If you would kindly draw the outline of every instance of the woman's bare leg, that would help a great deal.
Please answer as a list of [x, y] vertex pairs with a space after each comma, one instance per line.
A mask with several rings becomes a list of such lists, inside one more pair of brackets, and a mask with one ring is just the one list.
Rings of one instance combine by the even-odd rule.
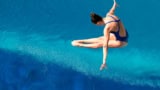
[[[86, 43], [74, 42], [73, 40], [72, 44], [73, 46], [77, 46], [91, 48], [98, 48], [103, 47], [103, 40], [98, 41], [100, 42], [87, 43], [86, 45]], [[109, 40], [108, 45], [109, 48], [117, 48], [122, 47], [128, 44], [125, 42], [118, 41], [114, 40]]]
[[101, 42], [97, 43], [95, 43], [85, 44], [81, 43], [83, 44], [79, 44], [80, 47], [93, 48], [99, 48], [103, 46], [103, 43]]
[[117, 41], [113, 40], [109, 40], [108, 45], [109, 48], [117, 48], [122, 47], [127, 45], [127, 42]]
[[[87, 39], [77, 40], [72, 41], [72, 45], [74, 46], [78, 46], [90, 48], [98, 48], [103, 46], [103, 42], [104, 38], [103, 36], [100, 37]], [[112, 40], [116, 40], [116, 39], [114, 35], [115, 34], [110, 33], [110, 39]]]
[[[85, 47], [90, 48], [99, 48], [103, 46], [103, 42], [104, 38], [102, 35], [101, 37], [88, 39], [76, 40], [72, 41], [72, 45], [75, 46]], [[116, 41], [116, 38], [114, 34], [110, 33], [110, 39], [108, 43], [108, 47], [115, 47], [120, 46], [119, 43], [120, 45], [119, 41]]]
[[80, 40], [76, 40], [72, 41], [72, 45], [74, 46], [78, 46], [90, 48], [95, 48], [102, 47], [103, 46], [102, 41], [103, 43], [103, 37], [98, 37], [98, 38], [84, 39]]

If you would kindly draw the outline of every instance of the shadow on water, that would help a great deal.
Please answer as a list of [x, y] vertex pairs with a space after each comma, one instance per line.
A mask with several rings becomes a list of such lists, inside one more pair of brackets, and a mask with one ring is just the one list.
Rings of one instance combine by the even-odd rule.
[[128, 88], [130, 88], [129, 90], [139, 90], [143, 89], [146, 90], [157, 90], [157, 88], [146, 87], [134, 86], [130, 86], [114, 82], [110, 80], [98, 78], [90, 76], [86, 76], [81, 73], [75, 71], [69, 68], [63, 68], [53, 63], [45, 63], [38, 60], [30, 55], [19, 53], [21, 52], [13, 52], [6, 50], [2, 50], [1, 48], [0, 53], [0, 72], [1, 70], [0, 77], [0, 90], [96, 90], [107, 89], [111, 88], [115, 90], [128, 90]]

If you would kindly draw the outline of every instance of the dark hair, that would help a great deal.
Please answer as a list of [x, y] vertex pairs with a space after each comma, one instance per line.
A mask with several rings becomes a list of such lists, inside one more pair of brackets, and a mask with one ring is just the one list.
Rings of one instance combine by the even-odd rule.
[[91, 18], [91, 22], [95, 24], [98, 24], [96, 23], [103, 20], [103, 18], [102, 17], [94, 13], [92, 13], [90, 14]]

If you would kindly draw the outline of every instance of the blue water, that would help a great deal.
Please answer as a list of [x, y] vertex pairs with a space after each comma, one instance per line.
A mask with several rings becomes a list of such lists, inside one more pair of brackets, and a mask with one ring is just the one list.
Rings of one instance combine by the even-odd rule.
[[109, 53], [107, 61], [108, 65], [108, 69], [103, 71], [99, 71], [99, 67], [102, 61], [102, 49], [92, 49], [72, 47], [70, 42], [75, 39], [80, 39], [100, 36], [102, 33], [103, 27], [99, 27], [92, 24], [90, 21], [89, 13], [93, 11], [105, 17], [105, 15], [112, 5], [112, 0], [104, 0], [100, 1], [94, 0], [90, 1], [74, 0], [68, 0], [70, 1], [62, 0], [61, 1], [55, 0], [0, 0], [0, 73], [0, 90], [103, 90], [111, 90], [115, 89], [126, 90], [160, 90], [160, 56], [159, 47], [160, 45], [158, 36], [160, 35], [159, 26], [160, 15], [159, 10], [160, 0], [135, 0], [129, 1], [125, 0], [121, 1], [117, 0], [119, 7], [117, 8], [116, 15], [118, 15], [124, 23], [129, 33], [129, 43], [127, 47], [116, 49], [109, 49]]

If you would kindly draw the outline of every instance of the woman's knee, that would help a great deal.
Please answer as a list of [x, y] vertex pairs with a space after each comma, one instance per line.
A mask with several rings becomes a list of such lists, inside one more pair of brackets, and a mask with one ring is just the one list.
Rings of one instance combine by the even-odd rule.
[[122, 47], [127, 45], [127, 43], [126, 42], [116, 41], [109, 41], [108, 46], [113, 48], [117, 48]]
[[120, 47], [121, 46], [121, 42], [112, 40], [111, 39], [108, 43], [108, 47], [115, 48]]
[[103, 45], [103, 43], [98, 43], [94, 45], [93, 48], [101, 48]]

